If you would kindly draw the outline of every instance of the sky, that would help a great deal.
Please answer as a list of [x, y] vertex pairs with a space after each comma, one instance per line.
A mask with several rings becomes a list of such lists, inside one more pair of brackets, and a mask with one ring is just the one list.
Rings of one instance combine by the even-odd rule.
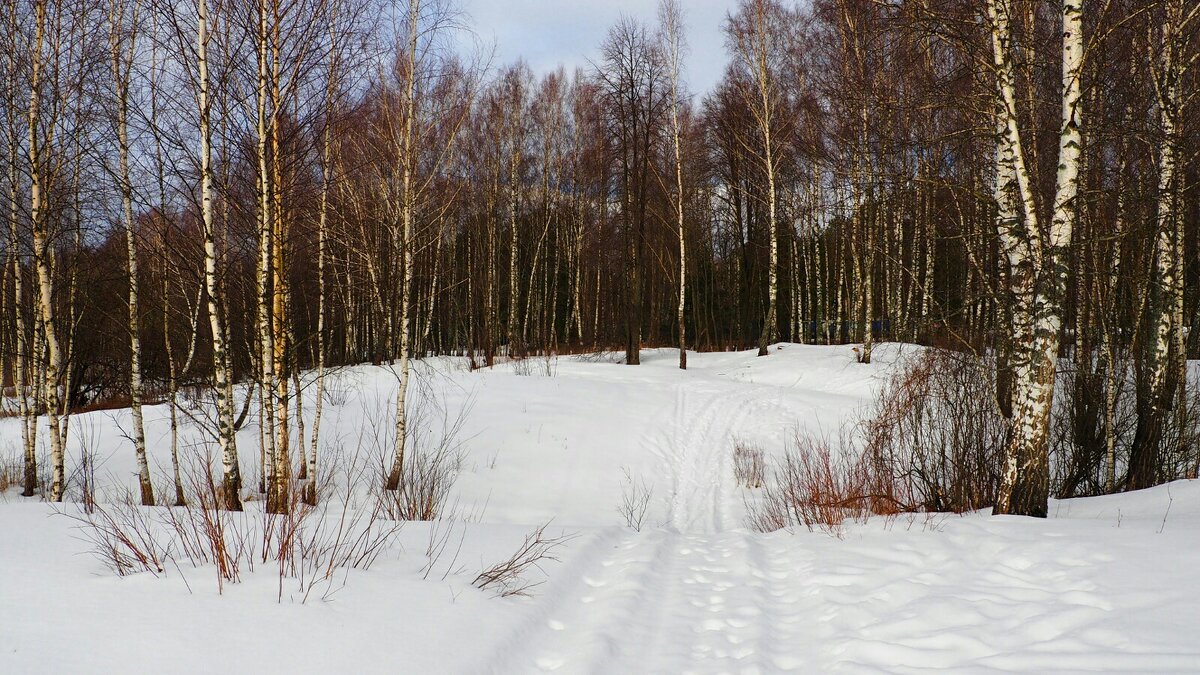
[[[461, 6], [466, 11], [479, 38], [488, 43], [495, 42], [495, 65], [502, 65], [523, 57], [536, 73], [546, 73], [561, 64], [569, 70], [589, 66], [589, 59], [595, 60], [608, 28], [623, 14], [643, 21], [652, 26], [656, 24], [657, 0], [462, 0]], [[690, 52], [683, 65], [688, 86], [693, 93], [702, 94], [710, 90], [721, 77], [726, 61], [721, 25], [727, 12], [733, 9], [736, 0], [682, 0]]]

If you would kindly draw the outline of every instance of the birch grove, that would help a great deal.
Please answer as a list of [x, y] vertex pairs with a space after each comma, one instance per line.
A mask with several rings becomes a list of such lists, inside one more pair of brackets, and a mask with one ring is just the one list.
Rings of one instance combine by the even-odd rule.
[[320, 500], [337, 442], [321, 429], [337, 395], [336, 369], [369, 361], [395, 373], [377, 486], [402, 496], [420, 462], [412, 409], [426, 357], [459, 357], [467, 367], [552, 372], [552, 358], [568, 353], [613, 351], [632, 368], [667, 347], [685, 369], [688, 349], [778, 351], [803, 342], [842, 350], [851, 369], [869, 361], [880, 340], [925, 344], [978, 360], [994, 383], [994, 414], [1007, 429], [1005, 449], [980, 469], [985, 495], [971, 502], [1005, 514], [1046, 515], [1048, 499], [1142, 488], [1200, 472], [1200, 389], [1188, 369], [1197, 307], [1197, 70], [1200, 10], [1182, 0], [1006, 0], [900, 3], [842, 0], [732, 2], [719, 28], [725, 39], [723, 69], [701, 89], [682, 2], [615, 21], [575, 70], [491, 61], [467, 14], [447, 0], [199, 0], [7, 1], [0, 8], [4, 254], [0, 277], [0, 342], [8, 413], [19, 419], [22, 494], [60, 500], [81, 492], [83, 446], [75, 413], [128, 408], [121, 421], [137, 471], [128, 479], [143, 503], [183, 503], [188, 475], [207, 465], [229, 510], [260, 499], [270, 512]]

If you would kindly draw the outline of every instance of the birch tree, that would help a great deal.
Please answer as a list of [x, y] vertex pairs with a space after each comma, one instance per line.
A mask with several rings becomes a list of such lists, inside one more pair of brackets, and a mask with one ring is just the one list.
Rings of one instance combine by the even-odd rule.
[[37, 380], [36, 366], [33, 358], [34, 340], [30, 332], [29, 319], [32, 313], [26, 311], [24, 284], [25, 270], [24, 257], [24, 242], [21, 225], [23, 210], [23, 189], [20, 171], [22, 143], [21, 138], [27, 130], [22, 119], [20, 99], [22, 89], [20, 63], [18, 2], [10, 2], [5, 5], [5, 58], [7, 69], [5, 81], [5, 110], [8, 181], [8, 260], [12, 281], [12, 292], [10, 304], [12, 315], [13, 382], [17, 402], [21, 433], [23, 464], [23, 497], [33, 497], [38, 489], [37, 452], [37, 407], [30, 399], [31, 387]]
[[687, 47], [683, 34], [682, 8], [677, 0], [659, 0], [659, 22], [666, 48], [667, 69], [670, 86], [670, 101], [671, 129], [675, 179], [674, 212], [678, 236], [679, 276], [678, 302], [676, 316], [678, 336], [679, 364], [680, 369], [687, 369], [686, 309], [687, 287], [687, 257], [684, 206], [683, 166], [681, 148], [682, 129], [680, 119], [681, 95], [681, 62]]
[[1141, 489], [1158, 484], [1163, 429], [1171, 410], [1182, 403], [1182, 388], [1186, 382], [1186, 356], [1184, 314], [1184, 236], [1180, 214], [1181, 170], [1179, 166], [1185, 92], [1181, 91], [1183, 77], [1194, 62], [1184, 48], [1187, 28], [1200, 12], [1195, 6], [1186, 9], [1183, 0], [1164, 0], [1158, 57], [1149, 54], [1161, 138], [1157, 162], [1157, 197], [1154, 216], [1153, 278], [1147, 295], [1151, 335], [1148, 344], [1149, 392], [1139, 404], [1139, 413], [1125, 485], [1129, 489]]
[[52, 270], [54, 253], [50, 236], [47, 194], [55, 172], [51, 157], [56, 139], [58, 118], [54, 111], [44, 119], [42, 113], [43, 102], [48, 93], [44, 75], [51, 61], [62, 57], [61, 44], [55, 38], [63, 37], [49, 21], [61, 18], [50, 15], [51, 9], [47, 0], [39, 0], [33, 4], [33, 36], [29, 50], [29, 101], [27, 110], [28, 132], [27, 146], [30, 181], [30, 219], [34, 264], [36, 270], [38, 316], [46, 346], [47, 359], [42, 370], [51, 447], [52, 482], [50, 493], [51, 501], [62, 501], [65, 488], [62, 406], [63, 398], [62, 378], [64, 359], [59, 339], [55, 308], [55, 278]]
[[118, 152], [117, 180], [121, 203], [121, 214], [125, 232], [128, 284], [128, 323], [130, 346], [130, 405], [133, 439], [142, 505], [153, 506], [155, 502], [146, 451], [146, 443], [142, 407], [143, 388], [140, 303], [137, 243], [133, 205], [133, 187], [129, 168], [130, 140], [128, 120], [134, 61], [137, 54], [137, 41], [141, 6], [138, 0], [111, 0], [108, 7], [110, 63], [115, 105], [115, 121]]
[[996, 222], [1010, 281], [1012, 322], [1009, 328], [1012, 347], [1012, 409], [1000, 487], [993, 513], [1046, 517], [1049, 486], [1049, 430], [1062, 319], [1062, 304], [1068, 268], [1067, 258], [1076, 219], [1082, 138], [1081, 81], [1083, 61], [1082, 0], [1065, 0], [1062, 5], [1062, 109], [1052, 219], [1046, 228], [1035, 206], [1034, 187], [1025, 158], [1015, 79], [1012, 0], [988, 0], [987, 11], [991, 29], [992, 61], [997, 93], [997, 128], [996, 195], [999, 208]]
[[749, 79], [749, 89], [743, 94], [745, 103], [752, 114], [761, 146], [755, 151], [761, 162], [766, 184], [766, 194], [761, 198], [767, 210], [769, 260], [766, 316], [759, 339], [759, 356], [767, 356], [769, 344], [778, 334], [777, 304], [778, 297], [779, 257], [777, 210], [778, 203], [777, 184], [779, 154], [775, 137], [779, 104], [779, 94], [774, 61], [781, 52], [776, 37], [776, 22], [782, 10], [771, 0], [744, 0], [736, 16], [730, 18], [729, 30], [737, 56]]
[[211, 86], [209, 67], [209, 46], [211, 35], [209, 24], [209, 0], [196, 0], [196, 15], [195, 80], [197, 123], [199, 139], [200, 206], [203, 226], [204, 268], [204, 279], [212, 352], [218, 428], [218, 440], [223, 465], [222, 492], [227, 510], [242, 511], [241, 492], [242, 483], [236, 443], [232, 376], [220, 298], [218, 279], [218, 257], [214, 199], [213, 136]]
[[[385, 156], [392, 158], [393, 165], [381, 167], [382, 181], [390, 216], [397, 220], [395, 250], [400, 251], [403, 268], [399, 278], [397, 340], [391, 358], [393, 371], [397, 373], [399, 385], [395, 405], [395, 454], [385, 484], [387, 490], [401, 490], [405, 469], [405, 450], [408, 440], [406, 402], [411, 376], [411, 329], [413, 314], [413, 283], [418, 251], [418, 209], [426, 200], [449, 160], [464, 126], [479, 82], [481, 69], [476, 61], [465, 63], [448, 56], [438, 56], [443, 40], [463, 29], [452, 6], [433, 0], [409, 0], [401, 25], [403, 40], [394, 56], [393, 82], [386, 98], [391, 109], [384, 125]], [[426, 161], [421, 162], [422, 140], [428, 136], [435, 142]], [[445, 209], [428, 214], [436, 233]]]

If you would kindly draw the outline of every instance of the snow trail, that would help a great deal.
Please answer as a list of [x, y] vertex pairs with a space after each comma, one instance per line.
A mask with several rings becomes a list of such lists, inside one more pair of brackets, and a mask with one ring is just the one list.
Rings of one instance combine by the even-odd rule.
[[762, 387], [750, 389], [726, 383], [715, 388], [692, 383], [686, 383], [675, 386], [672, 406], [658, 418], [663, 420], [662, 427], [648, 432], [642, 443], [661, 462], [661, 474], [670, 477], [665, 515], [660, 525], [682, 532], [719, 532], [741, 525], [734, 521], [732, 513], [740, 498], [736, 493], [733, 474], [730, 464], [734, 445], [744, 424], [765, 404], [771, 392]]
[[805, 665], [793, 656], [795, 648], [821, 627], [806, 618], [815, 614], [803, 605], [806, 595], [797, 591], [797, 580], [810, 572], [787, 547], [764, 547], [762, 534], [728, 528], [740, 526], [733, 515], [738, 495], [730, 463], [734, 443], [744, 424], [771, 404], [772, 388], [698, 377], [674, 385], [670, 403], [655, 417], [663, 423], [643, 437], [643, 446], [660, 461], [661, 475], [667, 478], [665, 507], [656, 530], [597, 535], [572, 567], [557, 570], [549, 594], [556, 597], [511, 636], [504, 654], [487, 665], [490, 672], [628, 673], [791, 672]]
[[805, 665], [793, 655], [819, 627], [807, 617], [816, 616], [794, 583], [807, 572], [783, 547], [765, 548], [757, 535], [746, 532], [703, 534], [659, 530], [602, 537], [604, 552], [590, 546], [586, 555], [594, 557], [577, 576], [574, 569], [559, 570], [573, 580], [548, 591], [562, 595], [509, 638], [507, 651], [499, 659], [491, 660], [486, 670], [497, 673], [534, 672], [577, 673], [715, 673], [792, 672]]

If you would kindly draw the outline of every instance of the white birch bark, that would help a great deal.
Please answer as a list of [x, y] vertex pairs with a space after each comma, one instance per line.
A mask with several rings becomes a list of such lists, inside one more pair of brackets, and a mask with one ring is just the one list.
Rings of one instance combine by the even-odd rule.
[[395, 458], [386, 487], [391, 490], [399, 489], [403, 476], [407, 434], [406, 398], [410, 375], [409, 336], [410, 313], [409, 299], [412, 282], [414, 261], [413, 220], [415, 204], [413, 186], [414, 154], [414, 118], [416, 111], [416, 75], [420, 12], [420, 0], [409, 0], [407, 16], [408, 27], [407, 64], [401, 142], [402, 181], [401, 188], [402, 249], [404, 266], [400, 301], [399, 344], [396, 356], [400, 363], [399, 385], [396, 402], [395, 447]]
[[118, 146], [118, 179], [121, 198], [123, 224], [125, 229], [128, 282], [128, 327], [131, 353], [130, 368], [130, 403], [132, 431], [142, 504], [152, 506], [155, 502], [147, 458], [142, 405], [143, 388], [141, 358], [139, 282], [136, 233], [133, 211], [133, 192], [129, 167], [130, 146], [128, 128], [128, 110], [133, 60], [136, 49], [137, 25], [140, 7], [137, 0], [127, 5], [127, 0], [112, 0], [109, 7], [111, 72], [115, 94], [116, 127]]
[[37, 302], [46, 350], [46, 356], [42, 376], [49, 427], [51, 447], [52, 481], [50, 493], [50, 501], [62, 501], [65, 489], [64, 452], [60, 418], [61, 404], [61, 388], [60, 375], [63, 364], [62, 350], [58, 339], [54, 302], [55, 291], [48, 228], [45, 211], [46, 190], [44, 170], [44, 153], [53, 143], [54, 125], [52, 120], [46, 122], [46, 130], [42, 129], [41, 111], [43, 62], [43, 52], [47, 29], [47, 1], [41, 0], [34, 5], [34, 37], [30, 50], [30, 93], [27, 117], [28, 125], [28, 155], [30, 178], [30, 216], [34, 261], [37, 278]]
[[[8, 104], [5, 109], [8, 137], [9, 221], [8, 225], [9, 251], [13, 281], [12, 305], [15, 340], [15, 356], [13, 362], [14, 385], [20, 423], [23, 454], [23, 497], [33, 497], [38, 489], [36, 445], [37, 421], [36, 407], [30, 403], [30, 372], [32, 347], [25, 313], [24, 268], [22, 260], [20, 231], [18, 226], [21, 207], [19, 165], [21, 125], [17, 102], [18, 95], [18, 54], [15, 40], [18, 30], [17, 3], [9, 3], [8, 8], [8, 34], [14, 38], [7, 52], [8, 77], [6, 81], [8, 92]], [[36, 381], [36, 373], [31, 380]]]
[[223, 466], [222, 490], [225, 508], [236, 511], [242, 510], [240, 491], [242, 484], [236, 444], [233, 408], [233, 390], [227, 350], [227, 338], [224, 329], [218, 292], [217, 253], [213, 198], [212, 137], [210, 87], [208, 63], [208, 45], [210, 38], [208, 23], [208, 0], [197, 0], [197, 106], [200, 149], [201, 209], [204, 234], [204, 278], [213, 354], [214, 384], [217, 400], [218, 440]]
[[682, 8], [677, 0], [660, 0], [659, 16], [666, 43], [670, 92], [671, 130], [675, 177], [674, 207], [678, 240], [679, 269], [679, 286], [676, 313], [678, 335], [679, 369], [687, 369], [686, 306], [687, 282], [687, 252], [685, 232], [683, 170], [681, 143], [682, 131], [680, 117], [681, 95], [680, 74], [682, 54], [686, 48], [682, 34]]
[[[1001, 211], [997, 224], [1011, 276], [1013, 321], [1011, 326], [1013, 383], [1011, 420], [995, 513], [1045, 517], [1047, 508], [1049, 460], [1049, 427], [1062, 316], [1062, 302], [1068, 271], [1066, 260], [1074, 229], [1082, 146], [1081, 123], [1081, 80], [1083, 57], [1082, 0], [1064, 0], [1062, 7], [1062, 112], [1052, 219], [1047, 234], [1043, 236], [1022, 148], [1011, 50], [1011, 0], [988, 0], [988, 13], [992, 23], [993, 56], [999, 97], [998, 183]], [[1019, 214], [1011, 203], [1015, 201], [1022, 206]]]

